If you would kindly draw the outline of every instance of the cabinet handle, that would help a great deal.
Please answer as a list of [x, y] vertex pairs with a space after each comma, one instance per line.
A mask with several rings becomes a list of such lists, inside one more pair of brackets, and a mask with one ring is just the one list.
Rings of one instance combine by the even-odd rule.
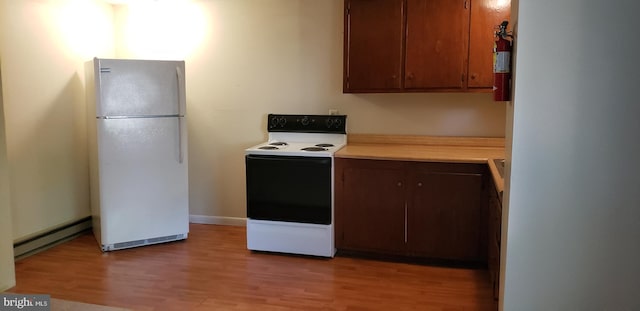
[[407, 75], [407, 79], [410, 80], [411, 80], [415, 77], [414, 76], [412, 73], [408, 73]]
[[397, 182], [397, 186], [400, 187], [402, 187], [402, 182]]
[[407, 202], [405, 200], [404, 211], [404, 239], [405, 245], [407, 242], [407, 234], [408, 234], [407, 230], [407, 226], [408, 210]]
[[470, 78], [472, 79], [470, 80], [475, 80], [477, 76], [476, 74], [472, 74]]
[[397, 78], [397, 76], [395, 75], [393, 75], [391, 76], [392, 80], [396, 80]]
[[420, 182], [418, 182], [417, 185], [418, 187], [422, 187], [424, 185]]

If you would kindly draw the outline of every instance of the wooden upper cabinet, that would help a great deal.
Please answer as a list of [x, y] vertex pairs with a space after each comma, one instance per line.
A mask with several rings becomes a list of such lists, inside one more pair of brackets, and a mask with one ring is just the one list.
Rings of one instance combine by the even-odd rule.
[[344, 77], [344, 91], [373, 91], [398, 90], [402, 87], [403, 33], [404, 28], [403, 5], [403, 0], [345, 0], [345, 40]]
[[493, 84], [492, 66], [493, 32], [494, 27], [510, 16], [510, 0], [345, 0], [344, 76], [343, 89], [344, 93], [352, 93], [442, 91], [455, 91], [459, 92], [483, 90], [489, 91]]
[[510, 1], [498, 0], [473, 0], [471, 3], [471, 18], [469, 40], [469, 73], [468, 88], [491, 88], [493, 85], [493, 78], [492, 71], [494, 34], [496, 26], [500, 24], [505, 20], [509, 20], [510, 14]]
[[404, 86], [408, 89], [460, 89], [464, 88], [467, 58], [467, 34], [469, 14], [463, 0], [407, 0], [406, 45], [405, 75]]

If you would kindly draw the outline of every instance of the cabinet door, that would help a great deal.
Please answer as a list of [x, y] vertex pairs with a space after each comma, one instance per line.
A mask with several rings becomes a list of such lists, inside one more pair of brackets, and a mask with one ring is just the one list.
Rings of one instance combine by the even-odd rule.
[[471, 16], [469, 46], [469, 73], [468, 88], [491, 88], [493, 85], [493, 77], [492, 73], [493, 69], [493, 48], [495, 27], [503, 21], [509, 19], [510, 13], [510, 1], [496, 0], [473, 0], [471, 3]]
[[403, 0], [346, 0], [344, 56], [344, 92], [380, 91], [399, 90], [401, 86], [402, 65], [403, 25]]
[[465, 0], [454, 1], [448, 0], [407, 0], [407, 16], [406, 59], [404, 84], [406, 89], [460, 89], [464, 87], [467, 58], [467, 43], [469, 11], [465, 6]]
[[417, 165], [411, 177], [411, 203], [408, 210], [408, 236], [407, 247], [416, 255], [445, 259], [481, 261], [486, 261], [486, 238], [487, 234], [486, 225], [488, 218], [486, 211], [487, 201], [483, 191], [484, 167], [471, 164], [449, 164], [426, 163]]
[[384, 253], [401, 253], [404, 249], [404, 214], [405, 194], [403, 162], [370, 160], [352, 160], [336, 158], [335, 163], [336, 176], [335, 191], [336, 200], [335, 205], [336, 242], [337, 249], [379, 252]]

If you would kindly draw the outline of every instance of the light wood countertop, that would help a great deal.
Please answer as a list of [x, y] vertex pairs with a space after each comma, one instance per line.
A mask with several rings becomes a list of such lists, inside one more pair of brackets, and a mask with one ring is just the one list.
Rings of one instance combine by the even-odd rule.
[[493, 162], [494, 158], [504, 159], [505, 155], [504, 146], [504, 138], [468, 137], [415, 136], [399, 135], [383, 135], [349, 134], [347, 145], [335, 153], [336, 158], [368, 159], [437, 162], [458, 163], [488, 163], [498, 192], [503, 192], [503, 183]]
[[[502, 196], [504, 189], [504, 180], [500, 175], [497, 168], [493, 158], [488, 160], [488, 164], [496, 189], [499, 194], [501, 202], [502, 200]], [[501, 158], [494, 158], [497, 159], [504, 159], [504, 157], [499, 157]]]

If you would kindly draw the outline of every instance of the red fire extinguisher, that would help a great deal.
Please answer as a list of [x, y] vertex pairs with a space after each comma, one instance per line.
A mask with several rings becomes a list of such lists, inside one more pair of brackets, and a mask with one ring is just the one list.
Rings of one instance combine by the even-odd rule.
[[512, 35], [507, 33], [506, 29], [509, 21], [504, 21], [498, 26], [499, 30], [495, 33], [496, 39], [494, 43], [493, 66], [494, 81], [493, 88], [494, 101], [507, 101], [511, 100], [511, 64], [512, 42], [509, 38], [512, 38]]

